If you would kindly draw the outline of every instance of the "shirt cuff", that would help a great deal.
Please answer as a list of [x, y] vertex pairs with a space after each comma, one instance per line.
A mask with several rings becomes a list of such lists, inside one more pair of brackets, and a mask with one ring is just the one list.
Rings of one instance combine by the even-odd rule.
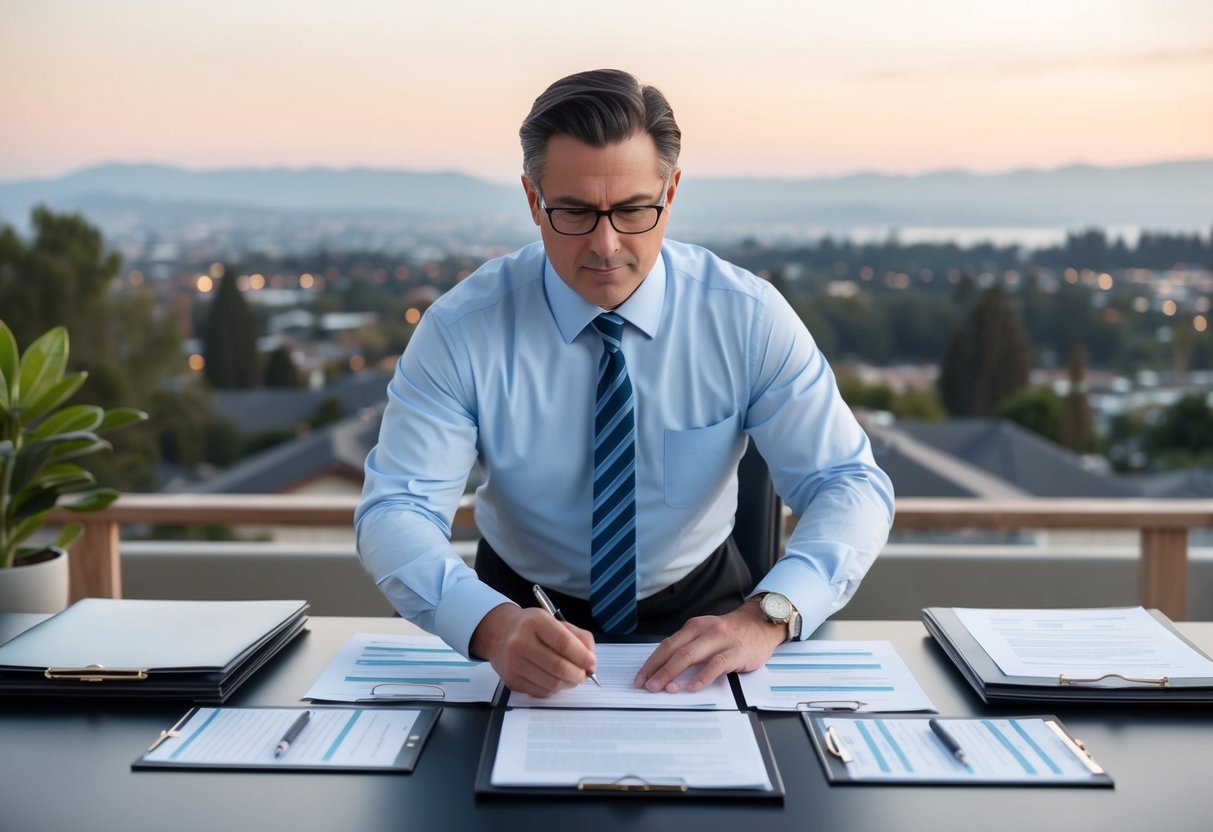
[[787, 596], [801, 617], [802, 623], [799, 641], [808, 638], [835, 610], [838, 604], [837, 596], [832, 586], [817, 574], [809, 571], [790, 560], [780, 560], [757, 585], [748, 597], [767, 592], [777, 592]]
[[436, 608], [434, 622], [435, 634], [466, 658], [470, 658], [470, 640], [475, 630], [489, 611], [502, 604], [514, 604], [512, 600], [478, 580], [468, 580], [459, 583], [444, 593], [440, 602]]

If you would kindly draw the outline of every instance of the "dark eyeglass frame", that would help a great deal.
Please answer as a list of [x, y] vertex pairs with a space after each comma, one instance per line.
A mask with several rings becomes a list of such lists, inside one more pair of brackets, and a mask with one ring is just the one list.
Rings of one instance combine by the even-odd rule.
[[[620, 234], [629, 235], [645, 234], [653, 230], [659, 222], [666, 205], [625, 205], [610, 209], [604, 210], [582, 207], [549, 207], [541, 201], [540, 207], [548, 216], [549, 225], [555, 233], [567, 236], [585, 236], [594, 232], [602, 218], [606, 217], [615, 231]], [[653, 224], [649, 228], [639, 231], [629, 231], [621, 229], [614, 223], [614, 215], [616, 211], [627, 211], [637, 209], [655, 209], [656, 213]], [[552, 214], [558, 211], [575, 211], [595, 215], [594, 222], [586, 231], [578, 232], [560, 231], [552, 220]]]

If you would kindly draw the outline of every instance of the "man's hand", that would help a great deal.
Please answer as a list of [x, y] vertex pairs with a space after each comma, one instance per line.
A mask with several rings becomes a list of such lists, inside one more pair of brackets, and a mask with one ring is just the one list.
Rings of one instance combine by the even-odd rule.
[[637, 674], [634, 684], [653, 692], [664, 690], [673, 693], [680, 689], [675, 679], [691, 666], [703, 665], [685, 686], [686, 691], [697, 692], [723, 674], [734, 671], [743, 672], [754, 670], [763, 665], [786, 636], [786, 628], [768, 620], [762, 615], [756, 599], [751, 599], [734, 611], [722, 616], [703, 616], [690, 619], [679, 631], [662, 641]]
[[480, 622], [473, 634], [470, 645], [471, 654], [489, 660], [510, 690], [545, 698], [562, 689], [574, 687], [586, 681], [596, 667], [593, 635], [587, 631], [558, 620], [544, 610], [537, 608], [523, 609], [513, 604], [501, 604], [490, 611]]

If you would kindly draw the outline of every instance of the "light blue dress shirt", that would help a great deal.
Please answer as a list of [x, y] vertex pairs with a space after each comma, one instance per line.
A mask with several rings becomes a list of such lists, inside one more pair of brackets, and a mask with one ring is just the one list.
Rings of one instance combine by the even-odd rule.
[[[465, 654], [475, 627], [493, 607], [508, 601], [461, 562], [449, 542], [452, 520], [470, 471], [479, 459], [487, 478], [477, 492], [476, 521], [482, 535], [506, 563], [528, 579], [576, 597], [589, 598], [593, 415], [601, 339], [589, 324], [602, 310], [577, 295], [556, 274], [539, 242], [487, 263], [439, 299], [424, 315], [396, 368], [377, 446], [368, 455], [362, 500], [355, 514], [358, 554], [365, 568], [399, 613]], [[868, 439], [839, 394], [831, 370], [797, 315], [770, 284], [698, 247], [667, 240], [652, 271], [617, 312], [626, 320], [622, 346], [635, 394], [637, 445], [637, 539], [638, 597], [646, 598], [690, 573], [731, 533], [737, 498], [736, 467], [750, 437], [768, 463], [776, 490], [800, 519], [782, 558], [756, 588], [788, 595], [804, 618], [803, 637], [848, 601], [886, 540], [894, 511], [892, 484], [874, 462]]]

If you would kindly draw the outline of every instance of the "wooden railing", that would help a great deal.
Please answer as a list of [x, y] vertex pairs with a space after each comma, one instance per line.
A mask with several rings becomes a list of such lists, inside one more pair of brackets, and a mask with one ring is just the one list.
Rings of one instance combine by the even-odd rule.
[[[969, 529], [1025, 530], [1046, 529], [1089, 530], [1138, 530], [1140, 539], [1138, 592], [1141, 605], [1161, 609], [1175, 621], [1187, 617], [1189, 529], [1213, 526], [1213, 500], [1040, 499], [1036, 498], [1003, 500], [909, 498], [898, 500], [894, 530], [955, 531]], [[307, 495], [153, 495], [127, 494], [103, 511], [80, 515], [58, 507], [52, 515], [52, 522], [83, 521], [85, 533], [73, 548], [71, 562], [71, 597], [122, 597], [119, 528], [129, 524], [333, 527], [350, 526], [358, 497], [349, 496]], [[475, 536], [472, 502], [465, 498], [455, 518], [454, 536], [465, 539]], [[789, 515], [787, 529], [793, 528], [797, 520]]]

